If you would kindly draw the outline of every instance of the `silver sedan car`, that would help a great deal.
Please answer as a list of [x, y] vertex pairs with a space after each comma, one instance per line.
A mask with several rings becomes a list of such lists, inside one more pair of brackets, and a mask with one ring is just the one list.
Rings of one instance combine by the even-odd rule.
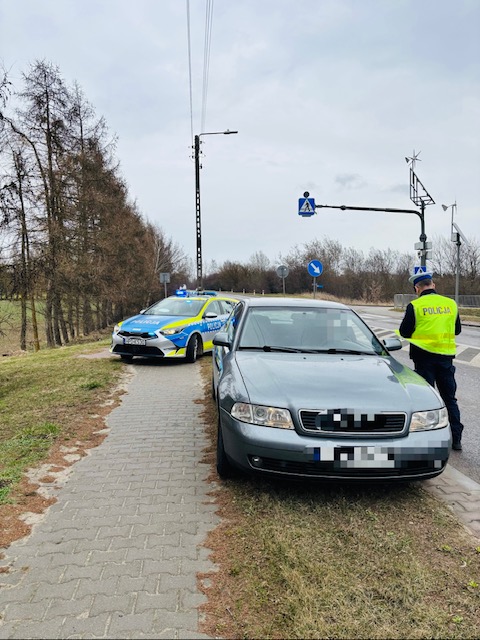
[[414, 480], [435, 477], [445, 469], [451, 448], [451, 433], [447, 411], [439, 394], [425, 380], [394, 358], [389, 352], [402, 348], [400, 339], [391, 338], [380, 341], [358, 315], [346, 305], [316, 300], [277, 298], [254, 298], [241, 301], [232, 312], [223, 331], [214, 337], [212, 392], [218, 403], [217, 471], [221, 477], [229, 477], [236, 471], [303, 478], [362, 480]]

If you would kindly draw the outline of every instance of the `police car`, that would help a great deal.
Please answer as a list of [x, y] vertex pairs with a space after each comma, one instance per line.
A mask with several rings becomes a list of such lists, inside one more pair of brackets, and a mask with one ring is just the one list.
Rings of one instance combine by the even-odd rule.
[[175, 296], [168, 297], [152, 305], [138, 314], [115, 325], [112, 335], [110, 352], [119, 356], [126, 361], [130, 361], [136, 356], [158, 358], [184, 358], [188, 362], [193, 362], [204, 353], [213, 350], [212, 342], [214, 335], [222, 329], [231, 311], [238, 301], [235, 299], [216, 295], [212, 292], [199, 293], [180, 289]]

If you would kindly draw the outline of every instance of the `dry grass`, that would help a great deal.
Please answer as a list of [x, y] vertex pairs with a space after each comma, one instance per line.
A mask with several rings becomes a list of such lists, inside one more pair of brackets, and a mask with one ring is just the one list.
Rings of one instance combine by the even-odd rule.
[[[420, 483], [396, 487], [357, 488], [308, 483], [287, 483], [241, 478], [234, 481], [221, 482], [216, 493], [222, 524], [210, 534], [207, 544], [212, 550], [212, 558], [219, 568], [206, 592], [210, 601], [203, 609], [207, 619], [202, 630], [213, 637], [242, 638], [477, 638], [480, 621], [480, 552], [475, 542], [445, 507], [423, 490]], [[213, 465], [216, 434], [216, 408], [210, 397], [211, 360], [208, 356], [201, 361], [205, 388], [204, 414], [211, 442], [204, 458]]]

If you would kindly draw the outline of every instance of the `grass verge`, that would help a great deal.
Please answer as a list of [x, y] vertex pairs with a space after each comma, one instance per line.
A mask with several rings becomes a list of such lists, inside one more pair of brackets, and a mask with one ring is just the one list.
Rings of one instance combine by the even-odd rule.
[[2, 358], [0, 372], [0, 504], [15, 502], [15, 491], [26, 469], [42, 460], [48, 455], [55, 443], [66, 445], [76, 442], [86, 422], [96, 422], [99, 406], [110, 397], [122, 372], [121, 362], [110, 358], [94, 359], [81, 357], [108, 347], [108, 338], [98, 342], [48, 350], [16, 356]]
[[[203, 608], [206, 618], [203, 631], [213, 637], [245, 638], [477, 638], [480, 621], [480, 548], [444, 505], [438, 502], [416, 483], [401, 486], [359, 487], [305, 483], [289, 483], [240, 478], [234, 481], [220, 482], [216, 495], [222, 522], [209, 536], [207, 546], [212, 549], [212, 559], [220, 569], [215, 575], [209, 574], [208, 603]], [[205, 460], [213, 465], [216, 436], [216, 408], [210, 396], [211, 358], [205, 357], [201, 362], [205, 393], [204, 416], [209, 432], [211, 444], [205, 453]]]

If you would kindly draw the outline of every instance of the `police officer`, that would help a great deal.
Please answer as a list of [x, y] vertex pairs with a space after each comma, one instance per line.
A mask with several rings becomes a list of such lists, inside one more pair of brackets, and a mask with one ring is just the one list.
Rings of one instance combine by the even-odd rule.
[[460, 418], [460, 412], [455, 395], [457, 387], [453, 362], [456, 353], [455, 336], [461, 333], [461, 323], [456, 304], [454, 300], [436, 293], [431, 272], [412, 275], [409, 280], [413, 285], [418, 298], [409, 303], [399, 329], [399, 334], [410, 342], [410, 357], [414, 363], [416, 372], [423, 377], [432, 386], [436, 385], [447, 409], [452, 432], [452, 449], [462, 451], [461, 441], [463, 428]]

